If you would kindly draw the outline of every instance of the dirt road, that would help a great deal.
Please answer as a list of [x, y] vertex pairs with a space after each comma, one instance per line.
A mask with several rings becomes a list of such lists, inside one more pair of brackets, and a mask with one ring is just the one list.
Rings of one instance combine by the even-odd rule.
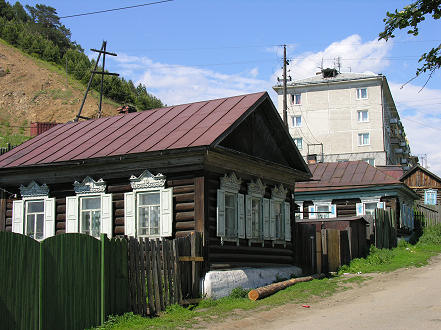
[[391, 273], [381, 274], [373, 274], [371, 279], [354, 289], [338, 293], [332, 296], [310, 304], [311, 308], [305, 308], [297, 304], [289, 304], [275, 308], [269, 311], [251, 312], [252, 318], [248, 317], [237, 320], [230, 319], [220, 324], [213, 325], [213, 328], [224, 329], [347, 329], [441, 329], [441, 256], [434, 257], [430, 264], [422, 268], [401, 269]]

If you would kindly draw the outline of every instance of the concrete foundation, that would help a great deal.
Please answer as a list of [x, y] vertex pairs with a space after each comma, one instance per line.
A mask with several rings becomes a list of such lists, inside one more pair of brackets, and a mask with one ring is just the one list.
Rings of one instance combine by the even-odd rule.
[[287, 279], [301, 276], [302, 271], [299, 267], [291, 266], [286, 267], [270, 268], [248, 268], [228, 270], [209, 271], [202, 280], [202, 292], [205, 297], [216, 299], [223, 297], [228, 296], [234, 288], [240, 287], [244, 289], [252, 289], [270, 284], [281, 279]]

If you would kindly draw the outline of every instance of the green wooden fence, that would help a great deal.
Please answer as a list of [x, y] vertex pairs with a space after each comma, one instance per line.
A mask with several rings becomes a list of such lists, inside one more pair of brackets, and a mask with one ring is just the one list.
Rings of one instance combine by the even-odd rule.
[[101, 324], [108, 315], [130, 311], [129, 300], [127, 262], [127, 241], [119, 239], [108, 240], [105, 235], [99, 240], [83, 234], [68, 234], [58, 235], [39, 242], [23, 235], [0, 231], [0, 299], [1, 327], [7, 329], [83, 329]]
[[386, 249], [390, 249], [397, 246], [397, 240], [396, 217], [396, 212], [391, 209], [386, 210], [382, 209], [375, 209], [375, 246], [380, 249], [384, 248]]

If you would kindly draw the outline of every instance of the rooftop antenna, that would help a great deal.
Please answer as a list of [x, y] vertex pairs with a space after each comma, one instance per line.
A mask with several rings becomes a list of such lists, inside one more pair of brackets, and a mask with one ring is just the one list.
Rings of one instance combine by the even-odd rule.
[[[100, 50], [92, 49], [90, 50], [99, 53], [94, 68], [91, 72], [91, 74], [86, 91], [83, 98], [79, 111], [73, 122], [78, 122], [79, 118], [88, 120], [89, 118], [81, 115], [82, 110], [92, 83], [95, 74], [100, 74], [101, 76], [100, 100], [99, 105], [99, 111], [98, 118], [101, 118], [102, 106], [103, 87], [104, 75], [108, 75], [119, 76], [119, 73], [113, 73], [105, 72], [105, 56], [107, 55], [114, 56], [118, 55], [115, 53], [107, 52], [106, 49], [107, 42], [103, 40], [102, 45]], [[103, 55], [103, 60], [102, 71], [97, 71], [98, 65], [102, 53]]]

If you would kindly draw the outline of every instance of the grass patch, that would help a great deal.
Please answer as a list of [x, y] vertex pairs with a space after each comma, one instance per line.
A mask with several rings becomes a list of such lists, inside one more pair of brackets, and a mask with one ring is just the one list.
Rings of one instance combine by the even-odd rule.
[[121, 316], [113, 316], [102, 326], [97, 329], [144, 329], [160, 327], [165, 328], [186, 327], [190, 328], [194, 326], [199, 322], [215, 320], [221, 320], [226, 317], [245, 311], [255, 309], [267, 309], [273, 306], [278, 306], [287, 303], [307, 303], [316, 298], [329, 296], [340, 290], [346, 289], [342, 284], [342, 278], [336, 277], [296, 284], [269, 297], [262, 300], [254, 301], [249, 300], [246, 296], [248, 291], [241, 288], [235, 288], [230, 296], [216, 300], [210, 299], [204, 299], [197, 305], [185, 307], [175, 305], [168, 308], [166, 312], [159, 317], [151, 318], [146, 318], [130, 313], [125, 314]]
[[12, 146], [16, 146], [30, 139], [30, 137], [26, 135], [22, 134], [11, 134], [13, 135], [0, 136], [0, 147], [7, 147], [8, 143]]

